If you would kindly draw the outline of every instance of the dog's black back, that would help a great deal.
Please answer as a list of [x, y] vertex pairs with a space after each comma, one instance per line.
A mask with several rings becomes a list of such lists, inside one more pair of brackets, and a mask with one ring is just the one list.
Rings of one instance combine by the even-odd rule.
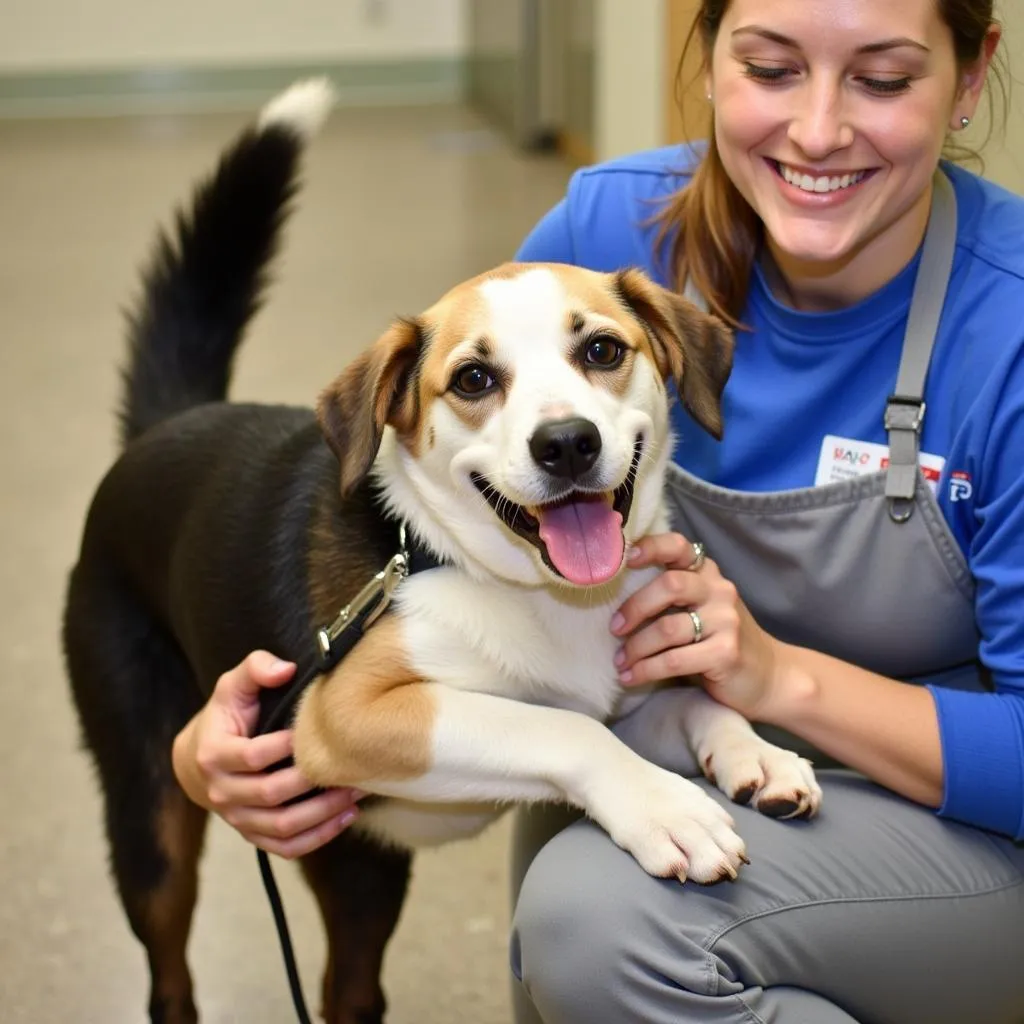
[[[206, 693], [219, 675], [259, 645], [290, 659], [302, 658], [313, 649], [317, 621], [310, 600], [310, 564], [326, 552], [312, 549], [314, 521], [329, 518], [338, 545], [351, 538], [350, 560], [363, 566], [366, 579], [394, 554], [398, 537], [393, 522], [382, 518], [366, 485], [342, 503], [339, 494], [338, 467], [310, 410], [290, 407], [219, 403], [200, 406], [163, 422], [132, 443], [103, 480], [92, 503], [83, 538], [82, 560], [105, 561], [171, 631], [188, 659], [201, 689]], [[345, 572], [344, 577], [359, 579], [358, 572]], [[347, 580], [338, 580], [340, 596]]]
[[[133, 929], [147, 950], [152, 978], [150, 1020], [164, 1024], [192, 1024], [197, 1018], [185, 956], [205, 814], [187, 800], [174, 779], [170, 754], [175, 736], [202, 705], [219, 676], [258, 647], [297, 661], [313, 650], [315, 629], [396, 552], [397, 529], [380, 515], [367, 484], [341, 502], [338, 465], [309, 409], [226, 402], [232, 361], [248, 321], [258, 306], [266, 272], [294, 186], [304, 136], [284, 123], [244, 132], [195, 196], [190, 212], [178, 215], [175, 238], [161, 235], [130, 330], [121, 423], [124, 450], [97, 489], [87, 517], [78, 563], [70, 575], [62, 633], [71, 687], [83, 734], [102, 784], [113, 874]], [[384, 1013], [379, 964], [405, 894], [409, 857], [347, 834], [303, 862], [332, 939], [325, 1004], [345, 1009], [344, 1020], [379, 1021]], [[267, 715], [284, 691], [268, 691]]]

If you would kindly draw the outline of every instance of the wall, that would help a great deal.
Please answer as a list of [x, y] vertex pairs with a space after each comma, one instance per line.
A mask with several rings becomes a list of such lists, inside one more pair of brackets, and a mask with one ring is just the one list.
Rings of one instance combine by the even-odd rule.
[[599, 72], [596, 61], [599, 12], [602, 0], [561, 0], [562, 21], [561, 32], [562, 59], [558, 62], [562, 75], [561, 84], [563, 100], [560, 113], [564, 129], [564, 147], [568, 156], [576, 163], [585, 163], [593, 159], [598, 149], [596, 133], [601, 97]]
[[666, 68], [664, 39], [666, 13], [664, 0], [596, 0], [596, 37], [595, 124], [594, 129], [596, 157], [604, 159], [661, 144], [664, 139], [664, 113]]
[[[663, 47], [666, 77], [663, 89], [665, 142], [705, 138], [710, 128], [710, 106], [707, 101], [700, 46], [695, 44], [686, 50], [689, 33], [699, 6], [698, 0], [666, 0], [666, 26]], [[685, 51], [686, 61], [680, 72], [680, 63]]]
[[468, 39], [467, 94], [470, 102], [513, 139], [522, 142], [524, 133], [523, 116], [524, 62], [526, 39], [523, 0], [469, 0], [468, 21]]
[[[997, 14], [1004, 27], [1003, 56], [1008, 67], [1009, 107], [1006, 128], [998, 127], [982, 150], [986, 176], [1014, 192], [1024, 195], [1024, 88], [1020, 87], [1024, 77], [1024, 4], [1019, 0], [1003, 0], [997, 6]], [[982, 116], [963, 136], [970, 143], [979, 146], [983, 143], [989, 127], [989, 121], [982, 110]]]
[[21, 0], [0, 0], [0, 73], [136, 68], [147, 65], [202, 66], [461, 56], [466, 44], [465, 0], [249, 0]]

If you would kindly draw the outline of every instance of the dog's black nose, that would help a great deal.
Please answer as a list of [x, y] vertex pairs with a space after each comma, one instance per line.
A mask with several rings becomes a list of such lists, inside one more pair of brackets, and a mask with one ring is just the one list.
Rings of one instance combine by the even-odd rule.
[[576, 480], [592, 467], [600, 454], [602, 445], [600, 432], [594, 423], [582, 416], [544, 422], [536, 429], [529, 441], [530, 452], [535, 462], [548, 473], [557, 477]]

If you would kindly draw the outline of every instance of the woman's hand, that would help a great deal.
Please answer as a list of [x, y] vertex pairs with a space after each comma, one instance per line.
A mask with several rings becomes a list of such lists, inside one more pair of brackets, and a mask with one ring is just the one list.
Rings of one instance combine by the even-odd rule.
[[255, 651], [237, 666], [220, 677], [206, 705], [175, 738], [172, 754], [174, 772], [185, 793], [197, 804], [216, 813], [256, 846], [289, 859], [302, 856], [332, 840], [358, 817], [356, 802], [363, 794], [353, 789], [331, 789], [286, 808], [280, 805], [314, 788], [293, 765], [268, 774], [264, 770], [292, 754], [292, 733], [288, 729], [250, 739], [258, 719], [260, 689], [284, 685], [294, 675], [295, 665], [278, 659], [264, 651]]
[[[782, 726], [833, 758], [906, 797], [933, 808], [943, 803], [944, 767], [937, 712], [930, 692], [924, 687], [887, 678], [815, 651], [777, 641], [757, 625], [731, 582], [723, 578], [716, 564], [707, 558], [695, 566], [695, 546], [677, 533], [647, 537], [637, 544], [628, 564], [634, 568], [661, 566], [665, 571], [629, 598], [612, 621], [613, 634], [626, 638], [617, 660], [623, 684], [636, 685], [681, 676], [695, 676], [712, 697], [752, 721]], [[697, 612], [703, 636], [696, 644], [690, 610]]]
[[[631, 551], [628, 565], [635, 569], [658, 565], [666, 570], [630, 597], [612, 620], [612, 633], [625, 639], [615, 661], [624, 685], [637, 685], [682, 676], [697, 676], [711, 696], [752, 720], [759, 720], [775, 693], [784, 647], [758, 626], [740, 598], [734, 585], [723, 577], [714, 561], [706, 557], [698, 561], [694, 544], [676, 532], [645, 537]], [[691, 612], [698, 616], [701, 638], [695, 643], [697, 627]]]

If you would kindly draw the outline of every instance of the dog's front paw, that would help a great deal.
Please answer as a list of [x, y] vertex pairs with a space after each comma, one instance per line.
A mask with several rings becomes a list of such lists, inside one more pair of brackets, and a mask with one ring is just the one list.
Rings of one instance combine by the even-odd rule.
[[703, 885], [736, 878], [741, 864], [748, 863], [744, 841], [734, 832], [734, 820], [718, 803], [692, 782], [652, 765], [627, 780], [621, 777], [591, 812], [618, 845], [628, 851], [648, 873], [657, 877], [676, 877], [682, 882], [688, 878]]
[[774, 818], [810, 818], [817, 814], [822, 801], [822, 792], [816, 780], [811, 762], [794, 753], [767, 742], [751, 730], [749, 734], [731, 737], [716, 744], [712, 749], [700, 751], [699, 757], [705, 776], [736, 803], [751, 805], [761, 813]]

